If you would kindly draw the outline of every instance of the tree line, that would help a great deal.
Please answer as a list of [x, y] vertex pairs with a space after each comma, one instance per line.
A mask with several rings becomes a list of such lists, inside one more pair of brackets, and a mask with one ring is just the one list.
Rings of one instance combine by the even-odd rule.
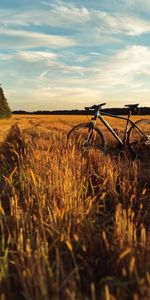
[[[30, 112], [29, 112], [22, 110], [17, 110], [19, 111], [14, 111], [11, 113], [16, 114], [23, 114], [40, 115], [93, 115], [93, 110], [85, 111], [87, 110], [54, 110], [56, 111], [41, 110]], [[127, 108], [106, 108], [101, 110], [106, 113], [106, 112], [111, 114], [118, 115], [127, 115], [129, 111], [129, 109]], [[135, 111], [132, 112], [133, 115], [150, 115], [150, 107], [142, 107], [140, 108], [139, 108]]]

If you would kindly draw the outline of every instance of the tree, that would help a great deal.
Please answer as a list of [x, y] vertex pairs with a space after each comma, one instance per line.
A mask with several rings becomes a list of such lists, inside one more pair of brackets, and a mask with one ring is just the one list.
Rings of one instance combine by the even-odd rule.
[[11, 111], [7, 102], [7, 98], [6, 100], [2, 87], [0, 85], [0, 118], [10, 117], [11, 115]]

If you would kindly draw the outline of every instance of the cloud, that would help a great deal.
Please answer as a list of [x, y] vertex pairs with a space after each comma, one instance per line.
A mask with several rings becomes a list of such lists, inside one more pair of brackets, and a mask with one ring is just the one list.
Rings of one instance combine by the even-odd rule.
[[140, 83], [140, 81], [143, 86], [144, 84], [143, 79], [142, 82], [140, 76], [146, 75], [150, 75], [150, 48], [142, 46], [136, 45], [128, 47], [124, 50], [118, 51], [118, 53], [117, 53], [104, 64], [104, 75], [105, 73], [104, 77], [103, 74], [99, 74], [99, 79], [101, 83], [102, 84], [112, 86], [123, 85], [127, 87], [134, 87], [136, 83]]
[[70, 38], [59, 35], [53, 35], [37, 32], [20, 30], [8, 29], [4, 28], [0, 28], [0, 38], [1, 36], [0, 43], [0, 47], [3, 49], [8, 47], [14, 49], [19, 48], [23, 48], [42, 47], [57, 48], [61, 48], [70, 47], [74, 45], [76, 45], [76, 41]]
[[[22, 95], [16, 95], [14, 93], [14, 91], [8, 90], [8, 95], [9, 99], [11, 99], [15, 96], [15, 106], [12, 100], [11, 105], [12, 109], [16, 109], [16, 102], [17, 104], [17, 109], [34, 110], [46, 109], [50, 110], [61, 109], [69, 108], [67, 109], [80, 108], [78, 107], [84, 108], [85, 105], [92, 104], [93, 98], [98, 101], [99, 100], [101, 95], [100, 91], [90, 88], [78, 87], [74, 87], [76, 88], [64, 86], [65, 87], [57, 87], [53, 88], [49, 87], [50, 88], [44, 87], [40, 88], [40, 87], [33, 90], [23, 90]], [[32, 99], [32, 108], [31, 107], [31, 102], [27, 99]], [[65, 102], [65, 107], [64, 105]]]
[[[120, 100], [130, 95], [135, 97], [142, 93], [145, 95], [145, 101], [148, 101], [149, 87], [150, 63], [150, 51], [149, 44], [150, 22], [147, 16], [149, 12], [145, 10], [146, 14], [140, 13], [141, 0], [127, 0], [126, 2], [122, 0], [95, 1], [87, 0], [63, 1], [49, 0], [37, 1], [37, 5], [31, 0], [31, 6], [28, 1], [28, 5], [0, 10], [0, 58], [1, 78], [1, 82], [8, 93], [12, 108], [37, 109], [55, 109], [55, 107], [63, 109], [65, 104], [68, 108], [77, 107], [82, 107], [88, 102], [90, 105], [95, 100], [111, 98], [114, 104], [120, 96]], [[148, 0], [145, 0], [143, 5], [148, 4]], [[138, 2], [139, 8], [135, 7]]]
[[129, 16], [115, 13], [111, 14], [99, 12], [98, 14], [99, 16], [100, 25], [98, 28], [99, 32], [104, 32], [109, 33], [110, 31], [114, 34], [119, 34], [135, 36], [141, 35], [141, 34], [150, 32], [150, 21], [146, 21], [142, 19], [138, 18], [134, 16]]
[[28, 63], [39, 63], [44, 61], [47, 62], [55, 60], [62, 57], [63, 56], [54, 52], [51, 52], [47, 50], [43, 51], [39, 51], [21, 50], [17, 50], [19, 51], [14, 51], [14, 52], [10, 54], [11, 53], [0, 53], [0, 61], [13, 59], [13, 61], [21, 60]]
[[[149, 93], [150, 57], [150, 48], [138, 45], [134, 45], [118, 51], [110, 56], [103, 56], [103, 61], [101, 55], [92, 55], [96, 58], [92, 62], [92, 66], [70, 65], [69, 61], [65, 63], [61, 61], [62, 57], [56, 56], [52, 53], [47, 53], [40, 51], [18, 51], [11, 63], [12, 64], [13, 76], [9, 76], [10, 90], [14, 88], [14, 83], [19, 94], [15, 96], [15, 102], [21, 97], [20, 109], [24, 105], [24, 109], [28, 109], [27, 99], [32, 99], [32, 107], [35, 109], [42, 109], [44, 106], [44, 109], [63, 109], [64, 103], [68, 108], [83, 107], [85, 102], [91, 104], [93, 100], [97, 102], [101, 99], [114, 99], [108, 102], [111, 104], [116, 102], [119, 97], [122, 99], [128, 99], [129, 97], [138, 98], [140, 94], [148, 101]], [[10, 91], [9, 95], [10, 99], [14, 99], [14, 95]], [[6, 80], [8, 77], [9, 72], [5, 71]], [[16, 66], [14, 70], [13, 64]], [[31, 75], [31, 69], [33, 70]]]
[[[148, 0], [126, 0], [125, 7], [126, 5], [129, 9], [129, 7], [133, 9], [137, 10], [141, 12], [142, 11], [148, 12], [148, 11], [150, 8], [150, 1]], [[123, 3], [124, 5], [124, 0]]]
[[36, 8], [28, 10], [21, 11], [18, 9], [12, 10], [8, 10], [6, 9], [0, 10], [0, 24], [2, 24], [6, 26], [13, 25], [28, 26], [33, 25], [33, 24], [38, 26], [41, 25], [58, 26], [56, 27], [62, 26], [64, 27], [69, 25], [76, 24], [80, 24], [89, 20], [90, 16], [90, 11], [85, 7], [78, 6], [80, 7], [78, 7], [73, 4], [59, 3], [56, 4], [52, 2], [47, 9], [47, 6], [46, 9], [42, 7], [38, 9]]
[[[85, 7], [87, 6], [78, 5], [78, 6], [72, 3], [56, 2], [47, 3], [48, 6], [44, 6], [39, 9], [32, 9], [23, 11], [15, 10], [0, 10], [0, 24], [7, 26], [12, 25], [17, 26], [27, 26], [29, 27], [33, 25], [38, 27], [41, 26], [46, 25], [50, 27], [63, 28], [72, 28], [75, 32], [79, 33], [88, 32], [91, 36], [96, 34], [94, 29], [98, 29], [100, 33], [107, 34], [119, 34], [135, 36], [150, 32], [150, 23], [149, 19], [145, 20], [142, 16], [137, 15], [132, 11], [127, 11], [117, 10], [116, 12], [112, 11], [108, 12], [100, 9], [94, 9]], [[125, 9], [128, 6], [124, 4]], [[131, 3], [136, 1], [130, 0]], [[129, 0], [128, 1], [129, 6]]]
[[0, 61], [3, 61], [12, 59], [14, 56], [13, 54], [0, 53]]
[[18, 58], [28, 62], [36, 62], [36, 63], [41, 61], [45, 61], [45, 60], [47, 61], [54, 60], [59, 57], [61, 56], [57, 54], [52, 52], [44, 51], [19, 51], [19, 53], [18, 51], [16, 55], [15, 53], [16, 58]]

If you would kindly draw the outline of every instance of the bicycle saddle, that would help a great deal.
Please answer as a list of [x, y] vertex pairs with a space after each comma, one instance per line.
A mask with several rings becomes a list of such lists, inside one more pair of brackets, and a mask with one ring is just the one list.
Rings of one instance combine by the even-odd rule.
[[124, 106], [127, 107], [131, 109], [137, 108], [139, 104], [128, 104]]

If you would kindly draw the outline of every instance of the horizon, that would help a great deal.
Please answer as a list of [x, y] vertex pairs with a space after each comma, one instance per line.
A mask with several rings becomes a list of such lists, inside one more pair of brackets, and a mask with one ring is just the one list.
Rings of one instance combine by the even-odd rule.
[[86, 0], [61, 1], [57, 0], [1, 0], [0, 11], [0, 65], [1, 71], [0, 82], [12, 111], [17, 110], [31, 111], [46, 110], [52, 111], [57, 110], [69, 110], [82, 109], [86, 106], [106, 101], [109, 108], [119, 108], [131, 103], [138, 103], [143, 107], [149, 107], [150, 84], [150, 0], [127, 0], [126, 2], [117, 0], [98, 1]]
[[[47, 113], [64, 112], [76, 112], [74, 111], [81, 112], [85, 112], [87, 111], [83, 108], [79, 109], [65, 109], [49, 110], [41, 110], [43, 109], [39, 110], [32, 111], [24, 110], [11, 110], [12, 114], [15, 113], [23, 112], [25, 113], [29, 113], [29, 114], [41, 112], [42, 113], [46, 112]], [[128, 108], [124, 106], [122, 107], [107, 107], [107, 106], [102, 108], [102, 111], [108, 110], [106, 109], [111, 110], [128, 110]], [[138, 106], [138, 109], [148, 109], [149, 111], [150, 107], [150, 106]], [[89, 110], [89, 112], [93, 111], [94, 113], [94, 110]]]

